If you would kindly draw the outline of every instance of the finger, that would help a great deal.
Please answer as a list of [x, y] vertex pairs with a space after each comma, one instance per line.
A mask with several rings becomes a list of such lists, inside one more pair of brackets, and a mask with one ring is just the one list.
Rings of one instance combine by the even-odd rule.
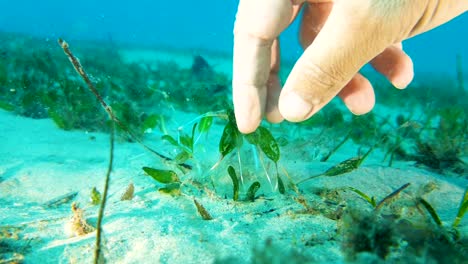
[[327, 3], [309, 3], [304, 5], [303, 10], [302, 20], [300, 26], [299, 36], [299, 40], [304, 50], [310, 45], [321, 30], [325, 23], [333, 7], [333, 3], [329, 2]]
[[278, 123], [284, 120], [279, 111], [278, 105], [278, 101], [281, 90], [281, 85], [279, 77], [280, 61], [280, 48], [279, 39], [277, 38], [273, 43], [271, 50], [272, 50], [271, 60], [270, 73], [267, 83], [267, 93], [266, 112], [265, 114], [268, 121], [272, 123]]
[[[271, 59], [270, 74], [267, 83], [267, 94], [266, 111], [265, 115], [267, 120], [272, 123], [281, 123], [284, 119], [279, 111], [278, 104], [279, 97], [281, 90], [281, 81], [279, 77], [280, 63], [280, 45], [279, 38], [276, 38], [272, 45], [271, 52], [272, 52]], [[302, 6], [302, 1], [296, 5], [293, 5], [293, 14], [290, 20], [290, 24], [293, 22], [299, 13]]]
[[266, 89], [266, 81], [268, 77], [269, 67], [270, 45], [268, 41], [260, 40], [250, 36], [235, 37], [234, 49], [233, 68], [233, 82], [232, 80], [234, 110], [239, 131], [243, 133], [251, 133], [259, 126], [263, 113], [265, 103]]
[[386, 77], [396, 88], [403, 89], [407, 87], [413, 79], [414, 75], [413, 67], [413, 63], [411, 59], [402, 49], [401, 43], [387, 47], [381, 54], [380, 54], [370, 61], [374, 69], [375, 69]]
[[293, 7], [291, 1], [277, 0], [241, 0], [239, 4], [235, 25], [234, 34], [233, 69], [233, 98], [235, 114], [239, 130], [243, 133], [249, 133], [254, 131], [259, 125], [261, 121], [265, 107], [267, 91], [267, 83], [270, 73], [271, 49], [274, 39], [286, 28], [290, 21], [293, 14]]
[[[349, 110], [355, 114], [363, 114], [369, 112], [374, 106], [375, 102], [375, 98], [371, 83], [364, 77], [358, 73], [351, 80], [338, 94]], [[312, 4], [304, 5], [302, 21], [300, 32], [300, 42], [304, 49], [308, 47], [313, 41], [320, 31], [325, 23], [332, 9], [333, 5], [332, 3], [324, 3]]]
[[388, 36], [380, 33], [381, 28], [375, 16], [369, 12], [369, 7], [362, 7], [362, 1], [341, 1], [334, 4], [332, 11], [322, 29], [313, 42], [305, 51], [292, 70], [280, 96], [279, 107], [281, 114], [289, 121], [303, 121], [315, 113], [331, 100], [349, 82], [359, 69], [393, 42], [393, 35]]
[[[375, 95], [371, 84], [365, 77], [358, 73], [346, 85], [338, 94], [347, 107], [352, 113], [357, 115], [369, 112], [375, 106]], [[303, 11], [302, 22], [300, 30], [300, 43], [305, 50], [313, 41], [320, 31], [325, 23], [332, 9], [333, 5], [332, 3], [312, 3], [304, 6]]]
[[371, 111], [375, 104], [375, 96], [373, 88], [369, 80], [359, 73], [357, 73], [346, 85], [338, 94], [349, 110], [354, 114], [358, 115], [365, 114]]
[[279, 110], [278, 105], [279, 98], [281, 91], [281, 85], [280, 80], [277, 74], [271, 74], [268, 80], [267, 87], [268, 91], [267, 96], [266, 113], [266, 117], [269, 122], [274, 123], [279, 123], [283, 121], [284, 119]]
[[302, 18], [299, 31], [299, 41], [304, 50], [311, 44], [322, 29], [333, 7], [333, 3], [329, 2], [330, 3], [308, 3], [304, 4]]

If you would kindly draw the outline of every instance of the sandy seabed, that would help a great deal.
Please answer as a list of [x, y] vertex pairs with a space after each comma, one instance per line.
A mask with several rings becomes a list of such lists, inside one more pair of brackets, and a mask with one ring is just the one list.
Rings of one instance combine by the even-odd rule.
[[[345, 263], [336, 221], [322, 213], [310, 213], [299, 200], [307, 200], [309, 205], [321, 207], [320, 212], [326, 211], [327, 201], [316, 191], [354, 187], [380, 199], [406, 183], [412, 183], [401, 195], [408, 197], [428, 182], [435, 182], [438, 188], [426, 197], [436, 209], [444, 222], [450, 223], [456, 215], [461, 197], [468, 182], [466, 179], [443, 176], [416, 166], [411, 162], [397, 162], [391, 167], [381, 164], [383, 154], [377, 150], [355, 171], [336, 177], [319, 177], [299, 186], [300, 194], [289, 188], [286, 195], [281, 195], [263, 179], [258, 198], [253, 202], [233, 202], [232, 197], [232, 184], [223, 166], [216, 171], [208, 170], [218, 160], [217, 144], [223, 125], [215, 123], [211, 133], [212, 140], [198, 145], [196, 149], [200, 156], [193, 171], [183, 177], [182, 195], [174, 197], [157, 191], [161, 186], [142, 171], [143, 166], [164, 167], [163, 163], [138, 145], [120, 140], [116, 142], [114, 167], [112, 172], [109, 198], [103, 221], [104, 255], [108, 263], [269, 263], [307, 263]], [[85, 217], [91, 225], [96, 223], [98, 206], [90, 204], [90, 192], [92, 188], [102, 189], [109, 158], [109, 136], [105, 134], [61, 130], [49, 119], [38, 120], [21, 117], [0, 110], [0, 226], [17, 234], [18, 245], [24, 248], [24, 263], [91, 263], [96, 232], [76, 237], [70, 232], [71, 201], [52, 207], [49, 202], [65, 194], [76, 193], [74, 199], [85, 212]], [[311, 151], [291, 144], [283, 149], [280, 164], [281, 171], [286, 170], [292, 182], [323, 171], [341, 161], [356, 155], [355, 145], [347, 144], [327, 162], [310, 159]], [[342, 192], [342, 198], [349, 205], [366, 208], [370, 205], [353, 192]], [[174, 150], [162, 143], [159, 135], [150, 135], [147, 141], [151, 146], [171, 155]], [[215, 219], [208, 221], [201, 219], [193, 202], [195, 197]], [[173, 112], [178, 115], [180, 123], [167, 124], [170, 130], [175, 131], [179, 125], [191, 119], [194, 115], [181, 112]], [[121, 202], [120, 197], [131, 182], [135, 185], [134, 199]], [[196, 182], [210, 182], [202, 177], [214, 179], [215, 185], [196, 186]], [[465, 219], [461, 224], [461, 231], [465, 230], [468, 223]], [[219, 65], [229, 72], [229, 63]], [[258, 256], [262, 256], [266, 262], [258, 262]], [[241, 193], [245, 193], [248, 186], [244, 186]]]

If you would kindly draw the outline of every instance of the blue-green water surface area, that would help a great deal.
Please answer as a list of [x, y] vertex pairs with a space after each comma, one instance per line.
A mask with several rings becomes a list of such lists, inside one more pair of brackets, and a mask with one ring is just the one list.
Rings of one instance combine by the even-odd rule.
[[[176, 3], [159, 1], [83, 1], [65, 6], [62, 2], [51, 0], [40, 3], [23, 0], [15, 2], [0, 0], [0, 170], [0, 263], [342, 263], [466, 263], [468, 256], [468, 218], [462, 218], [468, 207], [468, 49], [466, 45], [468, 19], [466, 14], [428, 33], [403, 43], [406, 51], [415, 61], [415, 80], [407, 89], [399, 90], [367, 68], [363, 70], [375, 88], [377, 105], [370, 113], [359, 116], [352, 115], [338, 98], [305, 122], [298, 123], [263, 124], [255, 133], [244, 135], [238, 132], [232, 108], [232, 29], [238, 1], [207, 1], [200, 3], [183, 0]], [[301, 51], [297, 43], [295, 23], [282, 37], [282, 56], [281, 77], [284, 81]], [[107, 195], [104, 190], [106, 175], [110, 176]], [[76, 71], [70, 58], [83, 67]], [[101, 237], [97, 254], [96, 237]], [[104, 197], [106, 206], [100, 215]]]

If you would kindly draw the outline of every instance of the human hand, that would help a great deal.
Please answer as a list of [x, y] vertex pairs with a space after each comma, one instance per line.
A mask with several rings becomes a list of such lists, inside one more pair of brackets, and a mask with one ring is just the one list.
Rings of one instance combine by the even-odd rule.
[[[356, 114], [362, 114], [371, 110], [374, 104], [374, 93], [370, 82], [357, 72], [368, 62], [398, 88], [405, 88], [412, 80], [413, 72], [411, 59], [401, 50], [401, 41], [434, 28], [467, 11], [468, 1], [462, 0], [446, 0], [442, 1], [428, 0], [408, 1], [402, 0], [355, 0], [351, 1], [337, 0], [240, 0], [234, 31], [233, 84], [233, 99], [238, 129], [245, 134], [255, 131], [264, 115], [271, 122], [281, 122], [284, 118], [296, 122], [305, 120], [317, 112], [338, 94], [350, 110]], [[279, 43], [277, 37], [295, 18], [302, 6], [305, 8], [300, 32], [300, 41], [305, 50], [301, 58], [297, 61], [286, 82], [282, 91], [278, 77], [279, 63]]]

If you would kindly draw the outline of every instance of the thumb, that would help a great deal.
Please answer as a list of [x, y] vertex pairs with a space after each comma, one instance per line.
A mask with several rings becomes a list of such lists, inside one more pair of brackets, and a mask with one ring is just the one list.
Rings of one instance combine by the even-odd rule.
[[398, 42], [399, 29], [392, 27], [391, 22], [384, 22], [391, 18], [383, 12], [379, 12], [382, 8], [376, 10], [371, 1], [357, 1], [335, 1], [332, 11], [322, 29], [313, 42], [296, 63], [285, 84], [279, 100], [279, 109], [281, 113], [287, 120], [298, 122], [307, 119], [319, 110], [338, 94], [338, 93], [364, 65], [391, 44]]

